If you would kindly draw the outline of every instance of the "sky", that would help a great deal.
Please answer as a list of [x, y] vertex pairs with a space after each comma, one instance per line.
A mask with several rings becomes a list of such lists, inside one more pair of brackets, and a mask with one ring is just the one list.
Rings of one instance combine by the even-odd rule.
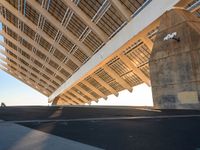
[[30, 87], [22, 82], [16, 79], [10, 75], [1, 70], [0, 71], [0, 102], [4, 102], [7, 106], [14, 105], [48, 105], [48, 98], [34, 89]]
[[151, 87], [150, 87], [145, 84], [143, 84], [133, 87], [133, 91], [131, 93], [127, 90], [126, 90], [119, 92], [119, 96], [117, 97], [113, 95], [108, 96], [108, 98], [107, 100], [101, 99], [99, 100], [98, 104], [96, 102], [92, 102], [92, 105], [114, 105], [117, 106], [117, 105], [122, 106], [153, 106], [153, 102], [152, 97]]
[[[48, 102], [48, 97], [47, 97], [20, 81], [16, 79], [12, 76], [8, 74], [1, 70], [0, 71], [0, 102], [4, 102], [7, 106], [12, 106], [33, 105], [49, 105]], [[133, 88], [133, 92], [131, 94], [129, 91], [125, 90], [119, 93], [119, 96], [117, 97], [113, 95], [108, 96], [108, 100], [100, 99], [98, 103], [94, 102], [91, 103], [91, 105], [113, 105], [118, 106], [116, 105], [129, 106], [151, 106], [153, 105], [151, 92], [151, 88], [149, 87], [145, 84], [141, 84]]]
[[[6, 104], [8, 106], [13, 106], [34, 105], [49, 105], [48, 102], [48, 97], [45, 96], [34, 89], [27, 85], [10, 75], [0, 69], [0, 103], [2, 102]], [[100, 99], [99, 99], [98, 103], [94, 102], [91, 103], [91, 105], [113, 105], [134, 106], [152, 106], [153, 104], [152, 99], [151, 88], [149, 87], [145, 84], [141, 84], [133, 88], [133, 92], [131, 94], [129, 91], [125, 90], [120, 92], [118, 97], [117, 97], [113, 95], [108, 96], [108, 100]], [[0, 35], [0, 39], [2, 42], [3, 38], [1, 35]], [[0, 22], [0, 30], [2, 29], [2, 25]], [[0, 49], [4, 49], [1, 45]], [[2, 57], [3, 55], [0, 54]]]
[[[34, 89], [25, 84], [17, 79], [1, 70], [0, 71], [0, 102], [4, 102], [7, 106], [11, 106], [16, 105], [14, 106], [31, 105], [48, 105], [48, 97], [45, 96]], [[152, 99], [151, 88], [149, 87], [145, 84], [141, 84], [133, 88], [133, 92], [131, 94], [129, 91], [125, 90], [119, 93], [119, 96], [117, 97], [113, 95], [108, 96], [107, 100], [101, 99], [100, 98], [98, 103], [97, 103], [93, 101], [90, 105], [113, 105], [118, 106], [116, 105], [129, 106], [152, 106], [153, 104]]]

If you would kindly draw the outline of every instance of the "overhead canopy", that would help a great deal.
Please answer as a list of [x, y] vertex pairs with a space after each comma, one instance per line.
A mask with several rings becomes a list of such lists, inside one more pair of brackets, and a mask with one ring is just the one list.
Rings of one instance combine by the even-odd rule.
[[[159, 5], [164, 2], [157, 2], [149, 0], [97, 0], [93, 1], [83, 0], [35, 0], [0, 0], [0, 6], [1, 14], [0, 19], [3, 25], [3, 29], [0, 33], [4, 38], [4, 41], [0, 43], [5, 49], [0, 50], [1, 69], [17, 78], [47, 96], [50, 96], [50, 101], [54, 100], [62, 104], [84, 104], [100, 98], [106, 98], [109, 94], [114, 94], [117, 96], [119, 91], [126, 89], [132, 92], [132, 87], [142, 83], [150, 85], [149, 76], [149, 67], [148, 62], [153, 44], [153, 41], [156, 35], [159, 24], [159, 19], [157, 19], [164, 11], [171, 8], [178, 2], [177, 7], [183, 7], [187, 8], [197, 2], [193, 0], [188, 1], [170, 0], [158, 8], [155, 3]], [[199, 15], [199, 8], [195, 7], [195, 13]], [[149, 9], [154, 6], [156, 9]]]

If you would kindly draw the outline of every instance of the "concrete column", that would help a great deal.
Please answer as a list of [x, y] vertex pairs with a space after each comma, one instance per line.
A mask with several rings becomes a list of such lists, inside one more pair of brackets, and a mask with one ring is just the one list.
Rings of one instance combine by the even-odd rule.
[[150, 60], [150, 75], [153, 95], [155, 108], [174, 109], [184, 108], [189, 109], [200, 109], [200, 19], [185, 10], [178, 9], [174, 9], [169, 11], [162, 15], [160, 27], [153, 48]]
[[70, 105], [59, 96], [57, 96], [53, 102], [52, 104], [53, 106], [60, 105]]
[[52, 104], [54, 106], [58, 105], [59, 97], [58, 95], [54, 100]]

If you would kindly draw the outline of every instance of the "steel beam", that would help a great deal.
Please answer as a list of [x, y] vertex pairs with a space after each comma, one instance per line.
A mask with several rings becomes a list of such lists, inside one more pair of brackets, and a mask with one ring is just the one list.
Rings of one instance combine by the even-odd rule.
[[50, 14], [48, 12], [45, 8], [42, 8], [40, 4], [39, 4], [35, 1], [31, 0], [27, 0], [27, 1], [31, 6], [32, 7], [45, 17], [51, 24], [59, 30], [71, 41], [76, 45], [89, 57], [93, 56], [92, 55], [92, 51], [86, 46], [81, 42], [79, 41], [77, 37], [74, 36], [76, 35], [74, 35], [68, 30], [63, 26], [62, 27], [61, 23]]
[[105, 94], [103, 93], [98, 89], [91, 84], [87, 81], [86, 80], [82, 80], [81, 83], [88, 87], [89, 89], [90, 87], [90, 91], [91, 90], [98, 95], [106, 100], [107, 98]]
[[[36, 80], [40, 79], [38, 78], [33, 77], [35, 76], [31, 76], [31, 72], [29, 68], [27, 71], [29, 72], [26, 72], [19, 67], [20, 65], [21, 67], [20, 62], [20, 61], [15, 59], [15, 58], [8, 54], [5, 55], [5, 56], [10, 59], [16, 62], [16, 64], [15, 64], [7, 59], [2, 59], [2, 58], [0, 59], [7, 63], [7, 65], [9, 65], [15, 68], [19, 71], [20, 71], [28, 76], [33, 78], [36, 83]], [[28, 75], [26, 74], [29, 73]]]
[[59, 96], [58, 102], [59, 101], [61, 100], [68, 104], [73, 105], [78, 105], [76, 103], [68, 99], [64, 96]]
[[[50, 43], [54, 43], [54, 48], [58, 49], [60, 51], [71, 60], [78, 66], [81, 66], [82, 64], [78, 59], [71, 54], [69, 53], [61, 46], [50, 37], [42, 30], [40, 29], [33, 23], [27, 18], [16, 10], [11, 4], [4, 0], [2, 0], [0, 3], [8, 10], [14, 15], [15, 14], [17, 14], [17, 18], [18, 18], [30, 28], [35, 32], [37, 33], [48, 42]], [[57, 59], [57, 58], [53, 56], [51, 57], [55, 59], [56, 61]], [[59, 61], [62, 67], [62, 62], [60, 62], [60, 59]]]
[[[56, 72], [53, 70], [57, 70], [56, 69], [52, 67], [52, 66], [47, 63], [45, 63], [45, 60], [36, 55], [34, 52], [29, 50], [18, 41], [17, 41], [10, 36], [6, 33], [3, 31], [4, 32], [0, 32], [0, 35], [3, 35], [6, 39], [10, 39], [7, 41], [9, 41], [14, 44], [19, 48], [23, 50], [25, 50], [26, 53], [30, 55], [30, 57], [33, 57], [42, 64], [44, 64], [45, 68], [47, 68], [53, 72]], [[7, 44], [0, 41], [0, 45], [6, 48], [7, 47], [8, 49], [12, 49], [12, 51], [15, 55], [15, 51], [16, 53], [17, 51], [13, 49]], [[47, 75], [47, 74], [51, 76], [53, 77], [51, 78], [55, 78], [56, 82], [59, 82], [57, 83], [62, 84], [62, 82], [57, 79], [51, 74], [50, 75], [47, 71], [45, 74]], [[56, 74], [61, 77], [63, 80], [67, 78], [64, 75], [59, 72]]]
[[148, 37], [144, 36], [145, 37], [141, 37], [141, 39], [146, 46], [147, 46], [150, 51], [152, 51], [153, 45], [153, 43]]
[[[4, 52], [0, 49], [0, 53], [1, 53], [6, 56], [6, 57], [11, 59], [17, 63], [21, 66], [30, 71], [31, 73], [36, 74], [38, 74], [36, 75], [40, 77], [39, 78], [43, 80], [56, 89], [57, 89], [57, 86], [56, 86], [51, 82], [44, 77], [33, 70], [28, 66], [27, 66], [20, 62], [20, 61], [9, 54]], [[18, 53], [18, 57], [22, 59], [26, 62], [31, 66], [33, 66], [33, 63], [25, 57], [18, 52], [17, 55]], [[35, 66], [33, 67], [37, 68], [37, 66]], [[1, 57], [0, 59], [2, 59]]]
[[[1, 2], [6, 9], [8, 9], [11, 13], [16, 15], [17, 13], [17, 18], [18, 18], [30, 28], [35, 32], [37, 33], [48, 42], [50, 43], [54, 43], [54, 47], [60, 51], [66, 56], [74, 62], [77, 66], [81, 66], [82, 64], [78, 59], [69, 53], [61, 46], [50, 37], [42, 30], [40, 29], [33, 23], [27, 18], [16, 10], [12, 5], [7, 2], [3, 0], [2, 2]], [[58, 59], [56, 57], [52, 56], [54, 59]], [[60, 62], [61, 64], [62, 67], [62, 62]]]
[[68, 0], [63, 0], [63, 4], [64, 2], [65, 4], [66, 5], [81, 19], [91, 30], [99, 36], [102, 41], [106, 42], [108, 40], [108, 36], [93, 22], [91, 20], [76, 4], [72, 1]]
[[78, 85], [76, 85], [75, 88], [79, 90], [81, 92], [92, 100], [96, 101], [98, 99], [89, 93], [84, 89]]
[[[0, 18], [3, 24], [4, 24], [11, 29], [17, 34], [24, 39], [29, 43], [31, 43], [32, 46], [39, 50], [43, 53], [49, 58], [53, 58], [53, 60], [68, 72], [71, 74], [73, 73], [73, 70], [70, 68], [65, 64], [61, 63], [61, 62], [57, 57], [53, 56], [46, 50], [40, 45], [33, 40], [24, 33], [19, 29], [12, 24], [8, 21], [5, 19], [0, 15], [1, 16]], [[0, 31], [1, 34], [5, 33], [4, 31]]]
[[111, 87], [108, 83], [103, 80], [98, 76], [94, 74], [93, 74], [90, 76], [94, 79], [101, 85], [109, 91], [111, 92], [109, 93], [115, 94], [113, 95], [118, 96], [119, 95], [117, 91]]
[[76, 97], [80, 98], [83, 102], [87, 103], [89, 100], [84, 97], [79, 93], [73, 89], [70, 89], [69, 93], [70, 92], [76, 96]]
[[[13, 53], [17, 55], [20, 55], [22, 59], [26, 61], [28, 63], [32, 65], [30, 66], [33, 66], [39, 70], [39, 71], [48, 76], [52, 78], [50, 79], [55, 79], [55, 82], [58, 84], [62, 84], [62, 82], [54, 77], [53, 75], [47, 72], [46, 72], [41, 68], [39, 69], [37, 65], [36, 65], [30, 60], [24, 56], [19, 52], [14, 49], [7, 44], [0, 41], [0, 45], [7, 49]], [[38, 61], [42, 64], [44, 64], [44, 60], [39, 57], [40, 58], [35, 57], [34, 55], [36, 54], [32, 53], [32, 51], [28, 51], [25, 49], [28, 55], [29, 53], [30, 57], [33, 56], [34, 56], [37, 61]], [[45, 64], [45, 67], [51, 70], [52, 72], [54, 68], [48, 64]], [[17, 46], [22, 49], [23, 51], [25, 47], [24, 46], [20, 44], [20, 45]], [[14, 42], [14, 43], [12, 42], [13, 44], [17, 44]], [[13, 41], [11, 39], [11, 38], [9, 40]]]
[[79, 100], [75, 97], [74, 97], [70, 94], [69, 93], [65, 93], [61, 95], [66, 95], [68, 97], [73, 101], [81, 105], [82, 104], [83, 104], [85, 103]]
[[130, 92], [132, 92], [132, 87], [118, 75], [116, 72], [106, 65], [103, 67], [104, 71], [106, 71], [106, 73], [112, 77], [112, 78], [116, 80], [117, 83], [118, 81], [118, 85], [119, 84]]
[[131, 69], [132, 69], [133, 73], [134, 73], [145, 83], [149, 86], [150, 86], [150, 80], [140, 69], [135, 66], [134, 65], [127, 56], [123, 55], [120, 55], [120, 59]]
[[[0, 34], [7, 38], [7, 39], [17, 46], [23, 50], [27, 50], [26, 51], [30, 56], [34, 56], [37, 54], [35, 54], [31, 51], [29, 50], [21, 44], [20, 43], [20, 42], [15, 40], [9, 36], [6, 36], [8, 35], [4, 32], [0, 32]], [[45, 64], [45, 66], [53, 72], [54, 72], [55, 68], [49, 66], [51, 65], [47, 64], [44, 63], [46, 62], [45, 61], [41, 59], [36, 59], [42, 64]], [[54, 79], [58, 84], [62, 84], [62, 82], [51, 75], [51, 74], [47, 72], [43, 73], [48, 76], [52, 76], [53, 79], [54, 77]], [[7, 47], [6, 45], [1, 42], [0, 41], [0, 45], [5, 45], [5, 47]], [[40, 69], [41, 72], [43, 72], [42, 70], [44, 69]], [[15, 53], [15, 51], [11, 51], [14, 53]], [[38, 67], [39, 66], [35, 67], [38, 68]], [[60, 76], [63, 77], [63, 75]], [[10, 49], [9, 46], [8, 48]]]
[[132, 20], [131, 19], [131, 15], [132, 15], [130, 11], [128, 11], [128, 10], [124, 5], [123, 6], [119, 0], [110, 0], [111, 4], [115, 7], [117, 11], [119, 11], [122, 16], [128, 21]]

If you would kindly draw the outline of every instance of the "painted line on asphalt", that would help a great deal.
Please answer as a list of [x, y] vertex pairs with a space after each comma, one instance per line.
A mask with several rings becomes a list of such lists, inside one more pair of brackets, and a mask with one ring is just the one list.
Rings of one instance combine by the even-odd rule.
[[56, 122], [70, 122], [87, 121], [103, 121], [120, 120], [134, 120], [151, 119], [162, 119], [177, 118], [181, 118], [200, 117], [200, 115], [172, 115], [174, 116], [170, 115], [165, 115], [161, 116], [147, 116], [131, 117], [110, 117], [94, 118], [86, 118], [70, 119], [54, 119], [38, 120], [24, 120], [8, 121], [0, 121], [0, 123], [8, 123], [6, 122], [13, 123], [34, 123], [38, 122], [39, 123]]
[[134, 108], [138, 110], [142, 110], [154, 112], [163, 112], [160, 110], [148, 108]]

